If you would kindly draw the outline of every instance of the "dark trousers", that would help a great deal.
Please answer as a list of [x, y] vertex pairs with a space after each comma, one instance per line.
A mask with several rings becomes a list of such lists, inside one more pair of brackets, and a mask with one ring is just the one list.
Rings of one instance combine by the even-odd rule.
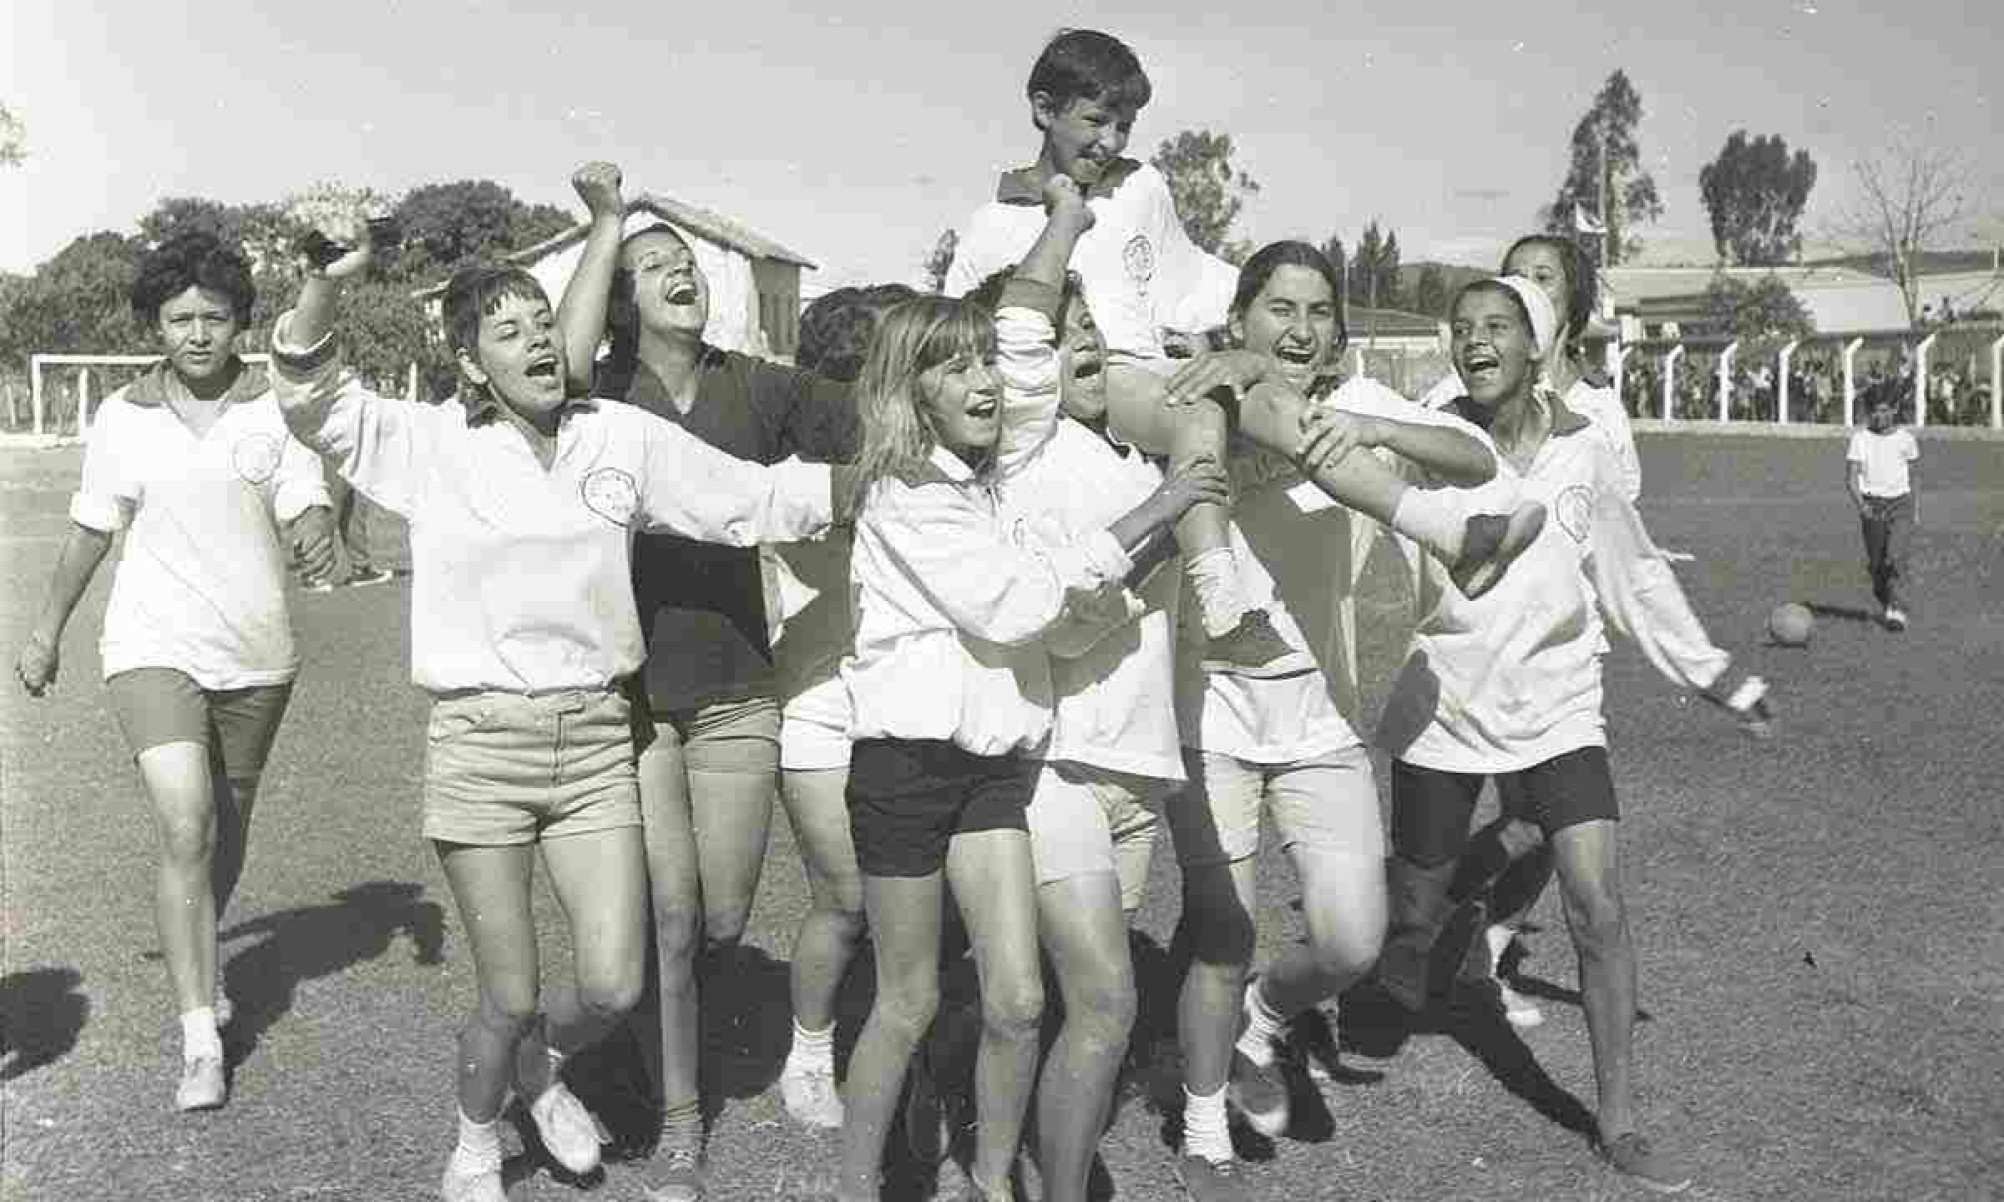
[[1914, 503], [1911, 493], [1891, 498], [1864, 496], [1861, 526], [1874, 597], [1884, 607], [1897, 608], [1901, 605], [1899, 591], [1912, 538]]

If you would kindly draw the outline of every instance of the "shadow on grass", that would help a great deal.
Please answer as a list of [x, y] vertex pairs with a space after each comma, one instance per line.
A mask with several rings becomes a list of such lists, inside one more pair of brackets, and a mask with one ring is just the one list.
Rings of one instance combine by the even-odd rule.
[[1591, 1109], [1549, 1076], [1495, 1004], [1456, 1006], [1445, 1017], [1445, 1033], [1479, 1062], [1503, 1086], [1549, 1120], [1592, 1141], [1596, 1134], [1595, 1117]]
[[10, 1081], [62, 1058], [74, 1048], [89, 1017], [90, 1001], [81, 991], [82, 974], [67, 966], [37, 968], [10, 974], [0, 981], [0, 1081]]
[[1860, 607], [1811, 602], [1806, 606], [1815, 617], [1846, 620], [1868, 625], [1879, 625], [1879, 619], [1876, 613]]
[[443, 913], [438, 904], [422, 899], [423, 885], [408, 882], [372, 881], [338, 891], [332, 903], [293, 908], [248, 920], [218, 932], [219, 944], [255, 938], [257, 943], [229, 958], [222, 975], [236, 1015], [223, 1034], [230, 1065], [240, 1064], [254, 1052], [264, 1033], [290, 1009], [300, 982], [325, 977], [384, 955], [398, 936], [408, 937], [416, 964], [435, 966], [443, 963]]

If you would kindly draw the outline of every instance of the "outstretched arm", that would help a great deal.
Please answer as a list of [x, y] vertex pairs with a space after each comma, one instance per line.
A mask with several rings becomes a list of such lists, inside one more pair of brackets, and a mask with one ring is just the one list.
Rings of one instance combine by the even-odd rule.
[[579, 168], [572, 176], [572, 185], [584, 202], [590, 217], [590, 228], [577, 266], [567, 284], [557, 310], [557, 320], [565, 348], [566, 384], [574, 395], [590, 391], [596, 353], [605, 331], [625, 212], [620, 168], [608, 162], [591, 162]]

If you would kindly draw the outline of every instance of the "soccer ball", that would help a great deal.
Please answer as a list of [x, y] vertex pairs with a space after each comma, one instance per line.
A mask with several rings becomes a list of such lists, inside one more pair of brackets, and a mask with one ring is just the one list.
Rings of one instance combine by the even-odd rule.
[[1814, 625], [1814, 616], [1807, 607], [1799, 603], [1789, 602], [1776, 607], [1771, 613], [1768, 620], [1768, 631], [1774, 642], [1787, 646], [1799, 647], [1808, 645]]

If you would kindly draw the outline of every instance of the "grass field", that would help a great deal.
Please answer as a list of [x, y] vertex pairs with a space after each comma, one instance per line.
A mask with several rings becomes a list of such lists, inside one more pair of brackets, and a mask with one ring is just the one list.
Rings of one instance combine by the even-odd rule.
[[[1647, 432], [1642, 440], [1647, 519], [1659, 542], [1696, 555], [1679, 573], [1714, 635], [1776, 684], [1781, 736], [1756, 744], [1655, 676], [1633, 649], [1617, 647], [1606, 668], [1628, 900], [1643, 967], [1638, 1081], [1649, 1130], [1691, 1160], [1699, 1199], [1979, 1199], [2004, 1195], [2004, 441], [1923, 439], [1924, 520], [1913, 548], [1914, 629], [1894, 636], [1869, 623], [1856, 520], [1841, 491], [1841, 440]], [[416, 832], [423, 701], [407, 684], [403, 586], [300, 596], [294, 612], [307, 663], [266, 779], [248, 874], [226, 925], [226, 978], [238, 1004], [231, 1107], [192, 1119], [169, 1111], [177, 1039], [149, 917], [154, 833], [96, 674], [105, 571], [69, 631], [62, 684], [42, 703], [0, 688], [0, 938], [1, 1197], [8, 1199], [427, 1199], [451, 1140], [450, 1046], [474, 987], [441, 873]], [[1571, 956], [1549, 897], [1524, 968], [1549, 1017], [1521, 1038], [1480, 1014], [1437, 1014], [1388, 1061], [1349, 1060], [1330, 1083], [1304, 1087], [1294, 1138], [1248, 1150], [1254, 1196], [1277, 1199], [1615, 1199], [1635, 1192], [1597, 1166], [1579, 1129], [1593, 1090]], [[833, 1139], [792, 1128], [772, 1090], [786, 1042], [785, 948], [806, 892], [783, 820], [778, 822], [749, 945], [706, 1020], [723, 1093], [711, 1147], [716, 1199], [807, 1198], [832, 1161]], [[1164, 953], [1175, 921], [1175, 865], [1159, 855], [1142, 926], [1144, 1004], [1136, 1072], [1103, 1153], [1118, 1198], [1175, 1199], [1166, 1134], [1172, 1128], [1174, 979]], [[0, 451], [0, 642], [12, 662], [59, 543], [77, 452]], [[1370, 572], [1360, 612], [1366, 694], [1376, 698], [1403, 646], [1402, 576], [1381, 558]], [[515, 1160], [512, 1199], [639, 1199], [639, 1173], [619, 1163], [594, 1182], [559, 1180], [534, 1156]], [[631, 1048], [609, 1047], [586, 1085], [619, 1125], [631, 1119]], [[1822, 614], [1807, 650], [1763, 645], [1764, 615], [1789, 598]], [[1294, 936], [1289, 874], [1272, 864], [1263, 880], [1268, 950]], [[566, 967], [555, 907], [544, 897], [548, 971]], [[850, 989], [845, 1044], [868, 999]]]

